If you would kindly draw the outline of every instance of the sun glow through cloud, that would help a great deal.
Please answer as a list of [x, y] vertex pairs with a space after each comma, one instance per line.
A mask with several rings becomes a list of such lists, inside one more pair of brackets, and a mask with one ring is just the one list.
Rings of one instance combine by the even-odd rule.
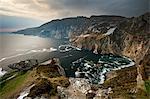
[[39, 0], [1, 0], [0, 3], [1, 6], [0, 7], [1, 11], [0, 9], [0, 14], [4, 15], [13, 16], [27, 17], [30, 18], [42, 20], [46, 20], [50, 17], [51, 13], [49, 11], [49, 6], [43, 2], [41, 3], [39, 3]]

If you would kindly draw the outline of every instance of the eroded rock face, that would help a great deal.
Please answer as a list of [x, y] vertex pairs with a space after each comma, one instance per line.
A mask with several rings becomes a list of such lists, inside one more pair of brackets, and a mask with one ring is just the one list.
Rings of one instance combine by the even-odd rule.
[[42, 95], [46, 94], [50, 94], [50, 93], [53, 89], [52, 84], [46, 79], [41, 79], [34, 85], [36, 86], [33, 86], [30, 90], [30, 92], [27, 97], [32, 97], [33, 98], [40, 97]]
[[35, 67], [39, 64], [38, 61], [39, 60], [33, 59], [28, 59], [28, 60], [17, 62], [19, 63], [16, 63], [8, 65], [8, 67], [14, 70], [21, 71], [25, 71], [30, 70], [30, 69]]
[[62, 99], [86, 99], [86, 95], [89, 89], [90, 90], [91, 89], [91, 85], [87, 79], [81, 78], [69, 78], [70, 84], [68, 88], [64, 88], [60, 86], [57, 87], [58, 94], [61, 98]]
[[35, 70], [36, 70], [36, 74], [37, 78], [36, 81], [32, 82], [34, 83], [34, 86], [31, 88], [29, 93], [26, 98], [28, 99], [29, 98], [37, 98], [44, 99], [42, 98], [48, 99], [52, 97], [53, 96], [57, 96], [57, 86], [60, 86], [65, 88], [69, 86], [70, 84], [69, 79], [66, 77], [65, 77], [63, 68], [60, 66], [57, 60], [58, 59], [52, 59], [49, 64], [44, 64], [37, 66]]
[[95, 33], [103, 32], [107, 30], [107, 27], [113, 27], [120, 23], [121, 22], [125, 20], [127, 20], [127, 18], [119, 16], [110, 16], [104, 15], [106, 16], [91, 16], [90, 18], [84, 17], [78, 17], [66, 18], [59, 20], [60, 19], [50, 21], [50, 22], [44, 24], [39, 27], [22, 30], [13, 33], [25, 34], [30, 35], [35, 35], [45, 37], [49, 37], [58, 39], [71, 38], [78, 35], [78, 36], [83, 33], [88, 33], [86, 32], [91, 31]]
[[[123, 55], [128, 57], [135, 61], [137, 67], [141, 68], [139, 69], [143, 79], [145, 79], [142, 68], [146, 68], [141, 66], [145, 65], [147, 69], [149, 64], [149, 63], [145, 61], [147, 57], [149, 60], [150, 48], [150, 32], [149, 28], [150, 24], [149, 17], [150, 19], [150, 13], [147, 13], [143, 15], [138, 17], [132, 18], [129, 19], [117, 25], [115, 30], [111, 33], [108, 35], [103, 35], [106, 34], [109, 30], [110, 28], [109, 28], [103, 33], [101, 33], [102, 31], [99, 33], [94, 33], [92, 32], [88, 33], [88, 36], [76, 36], [72, 41], [73, 45], [77, 46], [84, 49], [88, 49], [93, 51], [97, 53], [97, 52], [102, 54], [105, 53], [111, 53], [119, 55]], [[149, 74], [150, 73], [147, 73], [147, 77]], [[149, 68], [148, 70], [145, 71], [149, 71]], [[110, 27], [112, 28], [114, 27]], [[86, 35], [85, 33], [84, 35]]]
[[101, 89], [97, 87], [93, 88], [95, 87], [91, 84], [90, 84], [88, 80], [83, 78], [69, 78], [70, 83], [69, 87], [65, 88], [60, 86], [57, 87], [57, 91], [60, 98], [63, 99], [106, 99], [110, 98], [109, 95], [113, 93], [112, 88], [110, 87]]
[[[107, 33], [108, 32], [100, 33], [102, 32], [96, 33], [90, 32], [88, 36], [79, 36], [75, 37], [73, 42], [72, 43], [77, 46], [82, 48], [86, 48], [90, 50], [97, 49], [97, 52], [102, 53], [109, 53], [120, 54], [128, 56], [135, 60], [135, 57], [137, 57], [137, 61], [138, 59], [137, 55], [138, 56], [144, 55], [141, 53], [146, 53], [147, 49], [149, 49], [150, 42], [149, 39], [150, 39], [149, 35], [150, 33], [148, 27], [150, 25], [148, 19], [146, 19], [144, 18], [149, 16], [149, 14], [146, 14], [139, 17], [130, 19], [130, 20], [124, 22], [119, 24], [113, 32], [113, 33], [109, 35], [103, 35]], [[110, 28], [106, 30], [109, 31], [110, 29]], [[98, 49], [97, 47], [98, 45]], [[141, 55], [139, 55], [140, 53]]]

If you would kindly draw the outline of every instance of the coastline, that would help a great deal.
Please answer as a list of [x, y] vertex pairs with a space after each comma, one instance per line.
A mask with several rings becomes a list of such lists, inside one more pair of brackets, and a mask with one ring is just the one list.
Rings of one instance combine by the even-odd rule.
[[23, 61], [29, 59], [37, 59], [39, 63], [41, 63], [48, 60], [50, 56], [50, 53], [54, 51], [58, 51], [56, 50], [58, 49], [52, 48], [48, 49], [36, 50], [32, 50], [22, 54], [18, 54], [13, 56], [2, 58], [0, 61], [0, 68], [1, 68], [6, 71], [9, 71], [11, 69], [7, 66], [10, 64], [16, 63], [20, 61]]

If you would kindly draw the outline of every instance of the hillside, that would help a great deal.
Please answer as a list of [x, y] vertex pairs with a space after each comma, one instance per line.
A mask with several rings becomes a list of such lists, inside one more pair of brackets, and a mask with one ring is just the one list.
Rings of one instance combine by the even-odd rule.
[[93, 53], [98, 54], [107, 54], [111, 53], [115, 55], [125, 56], [130, 58], [131, 59], [135, 62], [135, 66], [119, 70], [114, 72], [110, 72], [110, 76], [108, 76], [102, 87], [102, 88], [107, 89], [112, 88], [114, 94], [110, 94], [110, 97], [114, 99], [117, 98], [122, 99], [122, 95], [123, 96], [127, 95], [127, 97], [135, 99], [142, 99], [142, 98], [147, 95], [145, 89], [148, 93], [149, 92], [150, 84], [149, 86], [150, 76], [150, 64], [149, 59], [150, 61], [150, 13], [146, 13], [142, 15], [137, 17], [127, 18], [119, 16], [92, 16], [89, 18], [85, 17], [81, 17], [67, 18], [59, 20], [54, 20], [50, 22], [44, 24], [39, 27], [27, 29], [15, 32], [14, 33], [24, 34], [29, 35], [35, 35], [44, 37], [48, 37], [57, 39], [61, 39], [68, 38], [71, 44], [78, 47], [78, 48], [91, 50]]
[[106, 15], [98, 16], [91, 16], [90, 18], [84, 17], [76, 17], [53, 20], [40, 26], [35, 28], [31, 28], [14, 32], [15, 33], [30, 35], [36, 35], [44, 37], [48, 37], [57, 39], [61, 39], [68, 38], [72, 45], [76, 46], [80, 48], [91, 50], [95, 53], [101, 53], [99, 54], [107, 53], [111, 53], [119, 55], [124, 55], [131, 58], [132, 59], [138, 64], [136, 65], [142, 64], [146, 64], [148, 63], [143, 63], [144, 59], [149, 59], [149, 55], [150, 37], [150, 27], [149, 29], [150, 23], [150, 13], [148, 12], [138, 17], [126, 18], [127, 17], [117, 16], [110, 16]]
[[[119, 16], [91, 16], [90, 18], [84, 17], [75, 17], [55, 20], [53, 20], [38, 27], [34, 28], [30, 28], [23, 30], [21, 30], [13, 33], [31, 35], [35, 35], [45, 37], [50, 37], [58, 39], [61, 39], [66, 37], [70, 37], [74, 34], [76, 35], [80, 35], [81, 33], [85, 33], [89, 30], [90, 31], [100, 32], [96, 30], [93, 27], [97, 28], [99, 31], [99, 27], [104, 28], [104, 29], [108, 26], [115, 26], [121, 22], [125, 20], [127, 20], [127, 18]], [[104, 27], [101, 27], [102, 26]]]

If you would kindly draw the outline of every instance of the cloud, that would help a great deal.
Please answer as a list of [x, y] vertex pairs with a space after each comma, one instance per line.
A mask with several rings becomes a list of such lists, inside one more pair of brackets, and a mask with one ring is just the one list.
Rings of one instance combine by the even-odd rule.
[[45, 20], [56, 18], [59, 18], [71, 16], [77, 16], [79, 15], [84, 16], [88, 16], [98, 14], [96, 15], [107, 14], [114, 14], [126, 16], [136, 16], [148, 11], [148, 0], [1, 0], [0, 4], [2, 5], [0, 8], [0, 13], [6, 15], [15, 16], [28, 17], [36, 19]]
[[[34, 23], [38, 23], [50, 21], [50, 20], [55, 19], [68, 17], [77, 16], [88, 16], [88, 17], [92, 15], [118, 15], [130, 17], [133, 16], [137, 16], [142, 14], [148, 11], [150, 11], [149, 6], [150, 3], [149, 0], [0, 0], [0, 15], [7, 16], [8, 20], [17, 20], [14, 18], [17, 18], [18, 22], [27, 22], [31, 21], [32, 23], [29, 23], [34, 25], [36, 25]], [[5, 25], [6, 28], [8, 26], [14, 28], [13, 26], [9, 26], [10, 22], [9, 24], [6, 20], [3, 24], [8, 24], [7, 26]], [[17, 21], [14, 21], [11, 23], [17, 26], [19, 26], [15, 23], [17, 23]], [[26, 27], [28, 24], [25, 23], [24, 27]], [[4, 19], [4, 17], [0, 19], [0, 21]], [[12, 16], [13, 18], [13, 19], [11, 18]]]
[[[148, 11], [148, 0], [58, 0], [48, 0], [50, 6], [54, 9], [65, 11], [71, 14], [84, 15], [88, 15], [100, 14], [98, 15], [104, 14], [108, 14], [128, 16], [136, 16], [142, 14], [147, 11]], [[58, 9], [59, 8], [61, 9]]]
[[15, 16], [26, 17], [35, 19], [44, 20], [48, 18], [49, 16], [49, 6], [43, 2], [38, 1], [40, 2], [37, 1], [39, 0], [1, 0], [0, 5], [1, 5], [0, 8], [0, 14], [11, 16]]

